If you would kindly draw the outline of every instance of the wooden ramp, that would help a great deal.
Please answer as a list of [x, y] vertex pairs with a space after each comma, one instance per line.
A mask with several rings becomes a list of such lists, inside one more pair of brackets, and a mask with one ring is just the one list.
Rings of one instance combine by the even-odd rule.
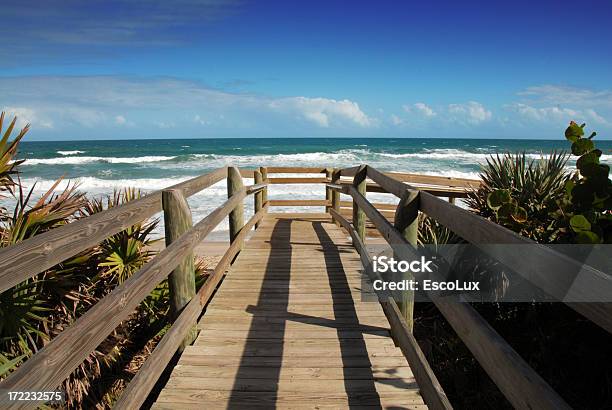
[[361, 302], [361, 262], [345, 232], [332, 223], [329, 214], [284, 214], [268, 214], [238, 257], [199, 323], [200, 333], [193, 346], [187, 347], [153, 407], [157, 409], [270, 408], [313, 409], [368, 408], [418, 409], [426, 408], [408, 363], [389, 335], [389, 324], [379, 303]]

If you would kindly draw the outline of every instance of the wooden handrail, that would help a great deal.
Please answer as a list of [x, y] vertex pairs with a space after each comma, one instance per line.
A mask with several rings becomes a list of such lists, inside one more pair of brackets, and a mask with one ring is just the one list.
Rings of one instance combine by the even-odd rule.
[[[426, 192], [421, 192], [420, 203], [420, 210], [440, 223], [467, 241], [475, 245], [501, 244], [516, 245], [529, 245], [531, 257], [516, 258], [516, 249], [497, 247], [494, 257], [508, 266], [512, 266], [514, 271], [554, 298], [563, 302], [612, 334], [612, 303], [584, 303], [590, 301], [605, 301], [612, 292], [612, 277], [592, 267], [560, 253], [547, 246], [539, 244], [504, 227], [466, 210], [446, 202]], [[404, 192], [416, 189], [384, 174], [371, 167], [367, 167], [369, 177], [390, 192], [400, 198]], [[547, 265], [550, 272], [555, 272], [554, 278], [539, 269], [533, 269], [537, 266]], [[488, 248], [482, 247], [486, 253]], [[565, 271], [570, 273], [562, 276]]]
[[436, 185], [449, 187], [466, 188], [470, 188], [474, 189], [480, 187], [481, 181], [479, 180], [463, 178], [438, 176], [425, 175], [397, 172], [387, 172], [384, 174], [394, 179], [415, 184], [432, 185]]
[[246, 187], [246, 191], [248, 195], [257, 193], [261, 191], [265, 188], [266, 188], [268, 184], [266, 183], [259, 183], [257, 184], [251, 185]]
[[286, 177], [280, 178], [268, 178], [268, 183], [271, 184], [313, 184], [326, 183], [330, 181], [325, 177], [316, 178], [312, 177], [303, 177], [305, 178], [297, 177]]
[[312, 174], [321, 173], [325, 173], [327, 168], [315, 167], [267, 167], [268, 172], [269, 174], [274, 173], [314, 173]]
[[[156, 191], [142, 198], [54, 229], [0, 250], [0, 293], [81, 252], [97, 245], [110, 236], [154, 215], [161, 210], [161, 191]], [[227, 176], [227, 169], [225, 167], [168, 188], [181, 190], [184, 196], [188, 197], [214, 184]]]
[[[428, 292], [431, 299], [472, 353], [509, 401], [517, 408], [534, 408], [557, 409], [570, 408], [564, 401], [476, 311], [467, 303], [460, 302], [455, 298], [441, 298], [432, 293]], [[414, 259], [415, 253], [412, 247], [405, 239], [355, 187], [345, 186], [342, 191], [352, 196], [354, 200], [374, 224], [401, 259], [408, 260]], [[358, 251], [365, 252], [365, 246], [357, 246]], [[340, 216], [336, 211], [331, 214], [337, 218]]]
[[[433, 409], [453, 409], [444, 391], [416, 340], [412, 335], [405, 321], [401, 315], [394, 300], [384, 296], [380, 301], [391, 327], [391, 333], [394, 340], [410, 364], [421, 393], [426, 404]], [[358, 253], [367, 275], [372, 279], [381, 278], [372, 269], [370, 256], [364, 244], [351, 224], [340, 214], [332, 208], [330, 214], [349, 234]]]
[[[246, 197], [246, 190], [242, 189], [179, 238], [92, 307], [73, 324], [56, 337], [5, 379], [0, 385], [3, 389], [13, 391], [49, 391], [57, 388], [84, 359], [124, 320], [131, 314], [136, 307], [179, 263], [201, 241]], [[6, 401], [8, 396], [2, 394], [0, 405], [9, 407], [13, 404]]]
[[215, 267], [214, 271], [207, 279], [196, 295], [183, 310], [180, 315], [156, 346], [154, 350], [122, 393], [114, 408], [119, 409], [135, 409], [141, 406], [179, 347], [183, 339], [189, 330], [192, 322], [197, 319], [203, 308], [208, 302], [227, 269], [238, 253], [249, 232], [263, 217], [267, 211], [267, 203], [247, 222]]
[[331, 202], [324, 200], [269, 200], [270, 206], [326, 206], [331, 205]]

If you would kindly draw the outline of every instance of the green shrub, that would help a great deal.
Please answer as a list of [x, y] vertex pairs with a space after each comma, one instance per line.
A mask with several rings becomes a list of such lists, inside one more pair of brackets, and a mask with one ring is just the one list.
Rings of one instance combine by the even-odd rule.
[[560, 221], [563, 236], [562, 241], [566, 242], [587, 244], [612, 243], [612, 184], [609, 178], [610, 167], [606, 164], [600, 164], [600, 158], [603, 151], [596, 149], [593, 139], [596, 135], [595, 131], [587, 138], [584, 131], [585, 124], [579, 125], [572, 121], [565, 132], [566, 139], [572, 143], [571, 148], [572, 154], [578, 157], [576, 165], [578, 171], [565, 185], [565, 196], [560, 203], [560, 209], [556, 214]]
[[566, 186], [572, 175], [565, 168], [569, 155], [553, 151], [549, 158], [531, 159], [524, 153], [491, 156], [481, 170], [480, 175], [482, 183], [478, 189], [469, 193], [466, 202], [472, 211], [514, 231], [539, 242], [551, 242], [556, 240], [558, 233], [556, 212], [559, 208], [559, 202], [564, 198]]

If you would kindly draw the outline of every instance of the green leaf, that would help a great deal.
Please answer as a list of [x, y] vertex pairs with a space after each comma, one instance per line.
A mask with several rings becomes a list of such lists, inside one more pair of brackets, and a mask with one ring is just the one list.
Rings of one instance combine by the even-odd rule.
[[566, 130], [565, 132], [565, 136], [569, 141], [574, 142], [580, 139], [584, 134], [584, 132], [583, 127], [579, 126], [574, 122], [572, 121], [569, 126]]
[[570, 225], [573, 231], [575, 232], [579, 232], [590, 231], [591, 229], [591, 225], [590, 223], [584, 215], [574, 215], [570, 220]]
[[572, 189], [572, 202], [575, 204], [591, 204], [594, 199], [594, 192], [585, 184], [583, 179]]
[[496, 210], [500, 208], [503, 204], [508, 202], [511, 200], [510, 191], [501, 189], [503, 190], [497, 190], [490, 193], [487, 197], [487, 204], [491, 209]]
[[600, 237], [596, 234], [590, 231], [581, 231], [576, 235], [575, 240], [577, 243], [582, 244], [596, 244], [601, 243]]
[[6, 374], [15, 369], [20, 362], [26, 357], [26, 355], [22, 355], [11, 360], [6, 359], [6, 357], [2, 355], [0, 355], [0, 359], [4, 359], [0, 361], [0, 377], [4, 376]]
[[502, 219], [506, 219], [510, 218], [516, 207], [515, 205], [509, 202], [506, 202], [497, 210], [497, 214], [498, 218]]
[[517, 206], [513, 211], [511, 215], [514, 220], [519, 223], [523, 223], [527, 221], [528, 217], [527, 212], [523, 207]]
[[587, 153], [593, 150], [594, 148], [594, 142], [589, 139], [580, 139], [572, 143], [571, 147], [572, 151], [573, 154], [579, 156]]
[[571, 197], [572, 191], [576, 184], [575, 183], [573, 180], [568, 180], [565, 184], [565, 191], [568, 196]]
[[598, 164], [599, 162], [599, 158], [602, 154], [601, 150], [596, 149], [588, 153], [581, 156], [577, 161], [576, 166], [581, 172], [582, 174], [582, 169], [590, 164]]

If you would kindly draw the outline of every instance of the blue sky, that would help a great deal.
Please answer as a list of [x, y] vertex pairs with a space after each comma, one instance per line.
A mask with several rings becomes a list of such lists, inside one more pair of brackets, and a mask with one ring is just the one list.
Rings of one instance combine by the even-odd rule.
[[603, 138], [612, 137], [612, 5], [605, 1], [585, 1], [567, 6], [555, 1], [467, 1], [285, 2], [201, 0], [114, 0], [68, 1], [6, 0], [0, 8], [2, 44], [0, 51], [0, 108], [33, 125], [29, 139], [265, 137], [398, 137], [559, 138], [569, 120], [584, 121]]

